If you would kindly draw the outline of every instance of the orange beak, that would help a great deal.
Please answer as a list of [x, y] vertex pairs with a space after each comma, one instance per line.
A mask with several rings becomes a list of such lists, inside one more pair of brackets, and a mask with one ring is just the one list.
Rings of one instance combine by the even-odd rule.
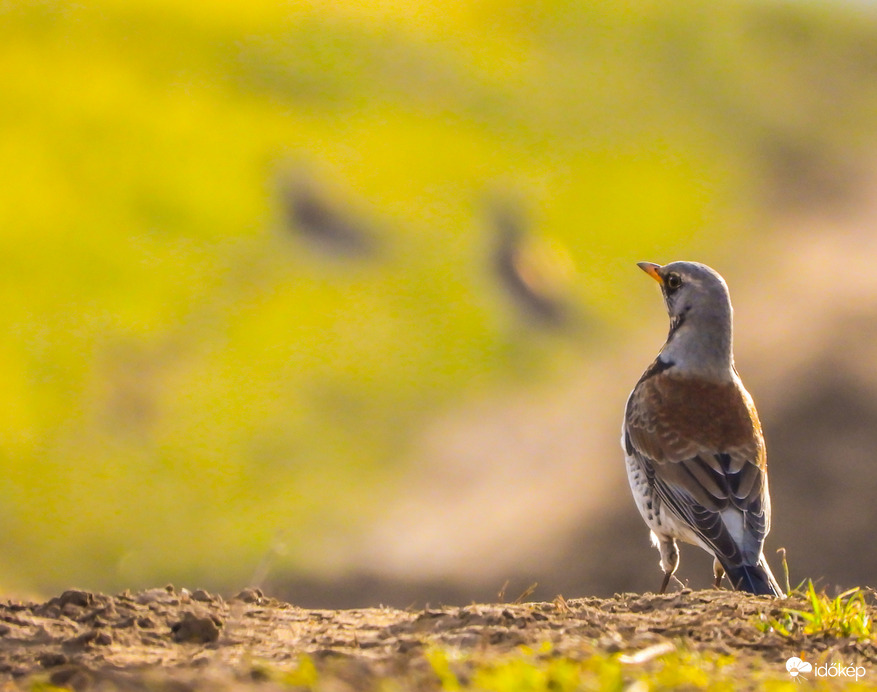
[[661, 267], [661, 265], [656, 264], [648, 262], [638, 262], [637, 265], [639, 267], [648, 274], [654, 279], [663, 285], [663, 278], [659, 275], [658, 271]]

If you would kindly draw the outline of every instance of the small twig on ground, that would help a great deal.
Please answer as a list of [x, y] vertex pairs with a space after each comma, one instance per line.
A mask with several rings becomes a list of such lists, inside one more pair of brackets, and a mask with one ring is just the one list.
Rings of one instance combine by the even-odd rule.
[[787, 553], [785, 547], [780, 547], [777, 551], [781, 556], [782, 565], [784, 574], [785, 590], [786, 594], [791, 592], [790, 580], [790, 576], [788, 564], [787, 559]]
[[513, 604], [519, 604], [534, 593], [538, 585], [538, 582], [534, 582], [517, 597], [513, 602]]
[[507, 587], [509, 586], [510, 580], [507, 579], [503, 584], [500, 589], [497, 595], [498, 601], [505, 603], [505, 595]]

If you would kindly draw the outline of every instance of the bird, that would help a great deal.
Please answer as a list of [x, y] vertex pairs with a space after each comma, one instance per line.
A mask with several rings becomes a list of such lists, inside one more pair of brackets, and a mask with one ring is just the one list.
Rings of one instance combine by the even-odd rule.
[[279, 179], [280, 198], [287, 227], [326, 255], [344, 258], [363, 258], [375, 256], [379, 251], [377, 237], [372, 228], [335, 202], [312, 181], [302, 175], [286, 174]]
[[770, 529], [771, 511], [764, 437], [757, 411], [736, 370], [733, 353], [733, 311], [727, 284], [718, 272], [699, 262], [678, 261], [663, 265], [640, 261], [637, 265], [659, 283], [671, 323], [666, 343], [632, 390], [626, 404], [621, 439], [630, 487], [637, 507], [651, 533], [651, 542], [660, 552], [660, 565], [664, 575], [659, 593], [664, 593], [680, 562], [677, 540], [701, 547], [713, 556], [714, 585], [718, 589], [725, 574], [735, 589], [761, 595], [784, 597], [763, 553], [763, 543]]
[[535, 327], [560, 330], [570, 326], [574, 318], [570, 296], [571, 259], [561, 246], [540, 241], [529, 231], [525, 216], [521, 209], [513, 205], [496, 203], [490, 211], [495, 241], [491, 259], [494, 273], [498, 283], [524, 320]]

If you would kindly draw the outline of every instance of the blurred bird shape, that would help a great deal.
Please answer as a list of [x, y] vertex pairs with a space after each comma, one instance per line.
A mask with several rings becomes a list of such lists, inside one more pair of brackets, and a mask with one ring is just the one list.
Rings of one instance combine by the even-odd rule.
[[302, 175], [290, 174], [282, 177], [279, 183], [280, 195], [287, 227], [315, 247], [328, 255], [346, 258], [361, 258], [374, 256], [380, 250], [376, 235], [366, 222], [354, 218], [354, 214], [333, 201], [325, 191], [320, 190], [316, 183]]
[[513, 205], [494, 205], [491, 218], [494, 231], [495, 241], [492, 257], [492, 264], [500, 285], [524, 318], [537, 326], [552, 328], [568, 327], [573, 317], [570, 297], [573, 266], [568, 252], [560, 245], [536, 238], [525, 229], [525, 220], [522, 212]]
[[714, 556], [715, 587], [726, 573], [734, 588], [760, 595], [784, 596], [763, 555], [763, 543], [770, 529], [771, 512], [764, 439], [756, 410], [735, 369], [732, 346], [732, 308], [726, 283], [718, 273], [703, 264], [677, 261], [664, 266], [643, 262], [637, 265], [659, 282], [671, 322], [668, 338], [657, 358], [643, 374], [626, 403], [621, 442], [625, 452], [628, 477], [637, 508], [651, 531], [652, 544], [659, 549], [664, 578], [659, 592], [664, 593], [680, 562], [676, 540], [698, 545]]

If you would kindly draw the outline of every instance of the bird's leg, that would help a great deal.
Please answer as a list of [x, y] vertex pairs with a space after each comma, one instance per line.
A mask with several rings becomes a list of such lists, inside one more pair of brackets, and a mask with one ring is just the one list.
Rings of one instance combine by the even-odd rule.
[[715, 589], [719, 589], [721, 585], [721, 581], [725, 574], [725, 571], [718, 559], [714, 559], [713, 566], [714, 577], [715, 577], [713, 585]]
[[679, 561], [679, 553], [675, 539], [666, 536], [659, 538], [659, 548], [661, 556], [660, 564], [664, 574], [664, 578], [659, 593], [664, 594], [669, 584], [670, 579], [673, 575], [678, 567]]
[[668, 572], [665, 572], [659, 592], [660, 594], [664, 594], [669, 584], [670, 579], [672, 575]]

